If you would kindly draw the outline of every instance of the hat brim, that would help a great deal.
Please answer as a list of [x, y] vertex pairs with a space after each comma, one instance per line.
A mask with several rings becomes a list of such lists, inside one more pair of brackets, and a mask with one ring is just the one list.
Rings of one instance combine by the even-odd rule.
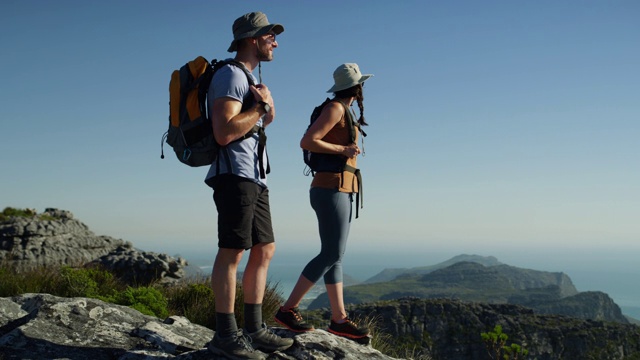
[[350, 88], [356, 85], [364, 83], [366, 80], [373, 76], [373, 74], [363, 74], [358, 81], [353, 82], [345, 84], [334, 84], [333, 87], [328, 90], [327, 93], [332, 93]]
[[254, 37], [266, 34], [270, 31], [273, 31], [277, 35], [278, 35], [285, 31], [283, 25], [279, 24], [270, 24], [254, 30], [237, 36], [231, 43], [227, 51], [229, 52], [233, 52], [237, 51], [237, 41], [246, 38]]

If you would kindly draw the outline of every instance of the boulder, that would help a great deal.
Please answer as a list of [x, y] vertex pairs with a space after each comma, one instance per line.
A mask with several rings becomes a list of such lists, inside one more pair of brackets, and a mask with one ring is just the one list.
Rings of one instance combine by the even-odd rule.
[[130, 242], [106, 236], [98, 236], [90, 230], [88, 226], [74, 218], [70, 211], [48, 208], [41, 214], [29, 210], [30, 217], [14, 216], [0, 224], [0, 264], [19, 271], [25, 271], [45, 267], [98, 265], [112, 272], [126, 283], [134, 285], [145, 285], [154, 282], [168, 283], [185, 277], [185, 269], [189, 264], [182, 258], [175, 258], [168, 255], [142, 251], [134, 248]]
[[[3, 360], [16, 359], [42, 360], [47, 359], [86, 359], [99, 360], [170, 359], [193, 360], [216, 359], [205, 347], [214, 334], [212, 330], [190, 322], [184, 317], [173, 316], [163, 320], [142, 314], [130, 308], [88, 298], [63, 298], [45, 294], [25, 294], [9, 298], [0, 298], [0, 356]], [[268, 359], [353, 359], [394, 360], [367, 345], [362, 345], [321, 330], [303, 334], [296, 334], [284, 329], [274, 329], [279, 335], [294, 337], [296, 341], [293, 346], [285, 351], [270, 354]]]

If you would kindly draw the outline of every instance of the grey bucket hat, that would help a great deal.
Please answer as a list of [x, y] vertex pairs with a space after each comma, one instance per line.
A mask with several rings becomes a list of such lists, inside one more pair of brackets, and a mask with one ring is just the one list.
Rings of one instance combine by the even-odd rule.
[[270, 24], [265, 14], [261, 12], [251, 12], [240, 17], [235, 20], [232, 27], [234, 38], [227, 52], [233, 52], [237, 51], [237, 41], [243, 39], [263, 35], [272, 30], [276, 35], [281, 33], [284, 31], [284, 27], [280, 24]]
[[339, 66], [333, 73], [334, 83], [333, 87], [326, 92], [333, 93], [338, 91], [347, 89], [358, 84], [364, 83], [368, 79], [374, 75], [372, 74], [361, 74], [360, 70], [357, 64], [353, 63], [346, 63]]

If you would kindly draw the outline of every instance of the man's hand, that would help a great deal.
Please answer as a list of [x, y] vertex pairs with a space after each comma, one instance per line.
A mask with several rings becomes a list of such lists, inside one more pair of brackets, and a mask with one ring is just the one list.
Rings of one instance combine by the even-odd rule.
[[275, 108], [273, 99], [269, 90], [267, 86], [263, 84], [259, 84], [250, 87], [256, 101], [256, 102], [263, 101], [269, 104], [271, 108], [269, 112], [263, 116], [263, 125], [266, 126], [270, 124], [274, 120], [275, 116]]

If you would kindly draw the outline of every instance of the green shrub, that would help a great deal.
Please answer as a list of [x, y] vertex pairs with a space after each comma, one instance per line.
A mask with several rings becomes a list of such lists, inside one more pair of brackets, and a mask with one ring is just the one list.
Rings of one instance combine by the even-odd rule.
[[18, 272], [9, 266], [3, 265], [0, 269], [0, 297], [8, 297], [25, 293], [49, 293], [53, 294], [57, 291], [57, 287], [59, 282], [59, 272], [57, 271], [45, 268], [40, 268]]
[[60, 278], [58, 288], [55, 293], [59, 296], [70, 297], [78, 297], [101, 298], [110, 296], [119, 290], [125, 288], [117, 280], [112, 273], [102, 269], [96, 268], [74, 268], [67, 266], [60, 267]]
[[160, 318], [166, 318], [169, 314], [168, 307], [168, 302], [164, 295], [159, 290], [152, 287], [138, 287], [136, 288], [128, 287], [125, 290], [117, 293], [111, 297], [107, 297], [103, 300], [110, 302], [131, 307], [139, 311], [144, 314], [154, 316]]
[[175, 286], [167, 287], [164, 293], [168, 300], [168, 308], [170, 313], [186, 317], [192, 322], [215, 330], [215, 298], [211, 287], [205, 283], [185, 283]]
[[38, 214], [36, 210], [30, 209], [22, 209], [7, 207], [0, 213], [0, 222], [3, 222], [13, 217], [25, 217], [32, 218], [36, 217], [41, 220], [55, 220], [55, 218], [49, 215], [43, 214]]
[[96, 268], [74, 268], [69, 266], [57, 267], [41, 267], [24, 271], [18, 271], [5, 265], [0, 268], [0, 297], [8, 297], [26, 293], [48, 293], [56, 296], [67, 297], [86, 297], [102, 299], [126, 288], [108, 271]]
[[528, 354], [529, 351], [517, 344], [513, 344], [507, 345], [508, 335], [502, 332], [502, 325], [496, 325], [493, 330], [485, 333], [481, 333], [481, 337], [487, 348], [490, 357], [493, 359], [516, 360], [525, 358]]
[[31, 217], [35, 215], [32, 211], [23, 209], [19, 209], [10, 207], [5, 207], [1, 214], [0, 215], [0, 221], [4, 221], [7, 220], [12, 217]]
[[76, 269], [65, 266], [60, 269], [60, 273], [61, 281], [58, 294], [65, 297], [88, 297], [95, 298], [98, 294], [98, 283], [92, 278], [88, 272], [83, 269]]

